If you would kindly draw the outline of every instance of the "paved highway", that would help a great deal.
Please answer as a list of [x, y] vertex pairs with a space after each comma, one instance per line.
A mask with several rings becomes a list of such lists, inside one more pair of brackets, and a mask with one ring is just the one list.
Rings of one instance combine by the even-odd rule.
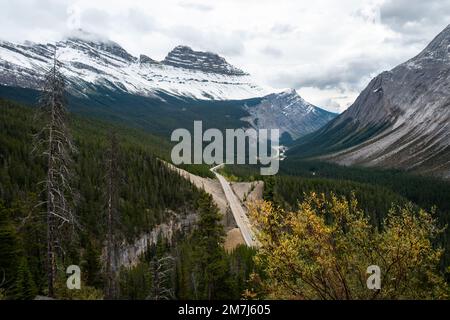
[[242, 235], [247, 246], [252, 247], [257, 247], [258, 245], [255, 235], [252, 229], [251, 230], [251, 225], [246, 213], [246, 211], [243, 207], [238, 197], [236, 196], [227, 180], [223, 176], [216, 172], [216, 170], [224, 166], [222, 164], [210, 169], [215, 174], [219, 181], [225, 194], [226, 198], [228, 202], [233, 215]]

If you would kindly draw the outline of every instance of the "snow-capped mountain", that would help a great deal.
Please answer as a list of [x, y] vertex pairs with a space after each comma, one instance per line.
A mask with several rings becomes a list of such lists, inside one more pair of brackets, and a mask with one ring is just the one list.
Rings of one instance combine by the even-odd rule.
[[39, 44], [28, 42], [21, 44], [14, 44], [0, 41], [0, 94], [5, 98], [21, 100], [26, 103], [34, 103], [37, 92], [42, 86], [44, 72], [52, 67], [55, 53], [69, 84], [68, 89], [73, 111], [136, 125], [151, 131], [166, 134], [177, 127], [187, 125], [197, 119], [209, 119], [208, 124], [221, 127], [225, 124], [230, 127], [241, 127], [250, 124], [257, 128], [279, 128], [288, 141], [292, 140], [318, 129], [335, 116], [306, 102], [293, 90], [273, 94], [253, 83], [252, 77], [247, 73], [229, 64], [225, 59], [214, 53], [197, 51], [185, 46], [176, 46], [161, 62], [143, 54], [136, 58], [117, 43], [81, 31], [77, 34], [55, 44]]
[[417, 56], [389, 71], [382, 73], [372, 80], [350, 108], [322, 129], [310, 140], [291, 151], [298, 154], [307, 154], [306, 150], [314, 148], [329, 154], [322, 158], [346, 165], [356, 164], [399, 168], [421, 172], [450, 178], [450, 26], [448, 26]]
[[336, 114], [326, 111], [311, 104], [306, 101], [293, 89], [289, 89], [279, 93], [275, 93], [265, 96], [257, 106], [245, 107], [250, 116], [243, 119], [251, 124], [254, 128], [280, 129], [280, 134], [289, 134], [290, 138], [294, 140], [300, 137], [319, 129], [331, 120], [337, 116]]
[[111, 90], [119, 90], [127, 93], [144, 96], [157, 96], [157, 92], [164, 92], [172, 95], [188, 97], [198, 99], [233, 100], [260, 97], [268, 93], [262, 88], [253, 83], [252, 78], [246, 73], [229, 64], [225, 59], [213, 53], [196, 51], [184, 46], [179, 46], [172, 50], [163, 61], [159, 62], [154, 60], [147, 56], [134, 57], [118, 44], [80, 31], [77, 36], [73, 36], [53, 44], [39, 44], [27, 42], [23, 44], [16, 44], [0, 41], [0, 84], [10, 86], [35, 89], [39, 89], [44, 71], [52, 65], [55, 46], [58, 60], [63, 64], [62, 71], [67, 77], [71, 84], [70, 88], [72, 94], [87, 95], [101, 87]]

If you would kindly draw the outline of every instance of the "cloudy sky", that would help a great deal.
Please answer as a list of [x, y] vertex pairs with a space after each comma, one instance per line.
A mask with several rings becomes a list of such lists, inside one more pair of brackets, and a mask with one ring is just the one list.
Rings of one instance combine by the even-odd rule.
[[162, 59], [174, 47], [180, 44], [189, 45], [195, 49], [215, 52], [225, 57], [230, 63], [252, 74], [260, 84], [276, 89], [295, 88], [308, 101], [332, 111], [343, 111], [349, 106], [372, 77], [381, 71], [389, 69], [417, 54], [438, 33], [450, 23], [450, 0], [316, 0], [312, 1], [292, 0], [167, 0], [163, 1], [83, 0], [0, 0], [0, 39], [16, 42], [27, 40], [42, 42], [58, 40], [70, 33], [75, 27], [101, 35], [117, 42], [134, 55], [145, 54], [155, 59]]

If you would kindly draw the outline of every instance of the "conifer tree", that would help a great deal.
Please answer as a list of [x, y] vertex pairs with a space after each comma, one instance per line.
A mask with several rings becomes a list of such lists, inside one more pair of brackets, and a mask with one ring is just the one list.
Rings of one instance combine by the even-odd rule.
[[219, 286], [225, 285], [222, 280], [225, 276], [226, 268], [225, 252], [223, 248], [224, 237], [225, 235], [221, 221], [222, 218], [210, 195], [204, 193], [199, 200], [200, 215], [196, 231], [194, 233], [194, 240], [197, 244], [194, 253], [199, 275], [194, 275], [194, 279], [201, 278], [199, 288], [198, 288], [201, 298], [210, 300], [216, 298], [215, 292], [218, 291]]
[[14, 291], [15, 291], [14, 298], [21, 300], [26, 300], [33, 299], [36, 295], [37, 291], [36, 286], [29, 268], [28, 263], [26, 257], [23, 256], [20, 261], [17, 272]]
[[18, 261], [17, 257], [19, 253], [18, 238], [7, 209], [0, 203], [0, 289], [7, 293], [8, 289], [12, 287], [14, 282], [18, 265]]

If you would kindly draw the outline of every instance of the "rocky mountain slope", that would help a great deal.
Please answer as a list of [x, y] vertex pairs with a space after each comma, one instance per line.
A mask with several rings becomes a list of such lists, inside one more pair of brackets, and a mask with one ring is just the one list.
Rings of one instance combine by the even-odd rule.
[[289, 89], [282, 92], [268, 95], [262, 99], [260, 103], [254, 106], [245, 108], [251, 116], [242, 119], [249, 122], [253, 127], [258, 128], [274, 129], [279, 128], [281, 135], [289, 135], [290, 139], [294, 140], [300, 137], [319, 129], [331, 120], [337, 116], [336, 114], [326, 111], [307, 102], [293, 89]]
[[99, 89], [118, 90], [132, 94], [144, 96], [158, 96], [158, 92], [198, 99], [233, 100], [260, 97], [268, 93], [260, 87], [254, 84], [252, 79], [249, 75], [229, 64], [224, 58], [212, 53], [193, 51], [190, 47], [179, 46], [172, 50], [163, 61], [159, 62], [154, 60], [147, 56], [134, 57], [118, 44], [81, 31], [77, 36], [70, 37], [55, 44], [40, 44], [27, 42], [23, 44], [16, 44], [0, 41], [0, 84], [9, 86], [38, 89], [42, 79], [42, 73], [52, 65], [55, 48], [57, 53], [57, 57], [63, 66], [62, 72], [66, 75], [71, 83], [72, 93], [82, 96]]
[[291, 151], [292, 155], [310, 156], [324, 154], [321, 158], [345, 165], [359, 165], [389, 167], [410, 170], [450, 178], [450, 26], [448, 26], [417, 56], [387, 72], [383, 72], [371, 81], [350, 108], [322, 129], [307, 138]]
[[196, 70], [207, 73], [213, 73], [232, 76], [246, 76], [248, 74], [237, 68], [227, 63], [225, 59], [214, 53], [195, 51], [186, 46], [178, 46], [172, 50], [162, 62], [162, 64], [192, 70]]

